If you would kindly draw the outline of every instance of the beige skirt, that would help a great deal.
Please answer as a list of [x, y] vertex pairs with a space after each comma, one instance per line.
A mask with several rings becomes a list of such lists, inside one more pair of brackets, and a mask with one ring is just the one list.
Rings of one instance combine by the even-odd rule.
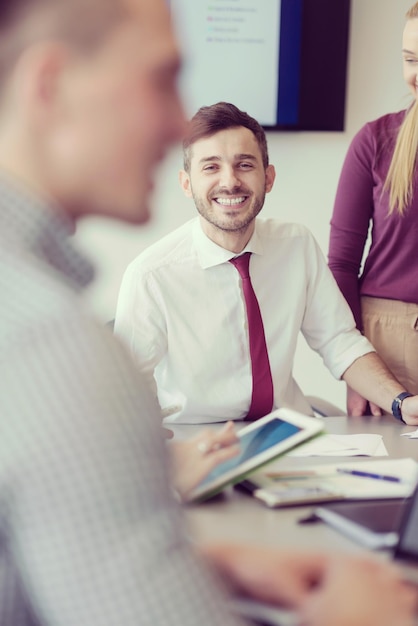
[[418, 304], [408, 303], [399, 301], [363, 296], [361, 302], [364, 333], [393, 374], [408, 391], [414, 394], [418, 394]]

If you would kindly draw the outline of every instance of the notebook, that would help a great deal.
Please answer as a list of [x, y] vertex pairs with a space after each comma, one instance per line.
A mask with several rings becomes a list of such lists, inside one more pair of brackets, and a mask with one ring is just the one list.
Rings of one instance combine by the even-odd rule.
[[407, 499], [398, 499], [396, 500], [383, 500], [370, 502], [338, 502], [331, 505], [325, 505], [316, 508], [312, 516], [299, 520], [305, 522], [321, 520], [359, 544], [371, 549], [393, 548], [397, 544], [399, 537], [399, 530], [403, 513]]
[[418, 485], [411, 497], [403, 500], [379, 501], [356, 503], [339, 503], [317, 507], [314, 511], [314, 515], [348, 536], [373, 549], [386, 548], [391, 549], [393, 558], [402, 568], [408, 579], [418, 583]]

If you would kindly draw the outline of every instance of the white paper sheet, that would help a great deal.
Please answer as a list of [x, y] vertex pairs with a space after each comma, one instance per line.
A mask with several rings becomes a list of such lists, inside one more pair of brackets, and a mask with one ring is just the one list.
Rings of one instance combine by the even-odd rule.
[[383, 436], [376, 434], [353, 434], [347, 435], [325, 434], [303, 444], [299, 446], [294, 450], [289, 452], [287, 456], [299, 457], [310, 456], [389, 456], [383, 441]]
[[418, 438], [418, 429], [414, 431], [410, 431], [405, 433], [401, 433], [401, 436], [404, 436], [410, 438]]

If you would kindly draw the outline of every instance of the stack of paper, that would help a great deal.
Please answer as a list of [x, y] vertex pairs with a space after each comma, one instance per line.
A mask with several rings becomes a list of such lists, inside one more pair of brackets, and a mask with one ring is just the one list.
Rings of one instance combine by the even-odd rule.
[[253, 495], [271, 507], [285, 506], [330, 500], [339, 500], [352, 499], [359, 500], [405, 498], [411, 495], [418, 481], [418, 463], [411, 458], [395, 459], [376, 460], [307, 466], [300, 470], [283, 470], [273, 462], [258, 472], [252, 474], [246, 482]]

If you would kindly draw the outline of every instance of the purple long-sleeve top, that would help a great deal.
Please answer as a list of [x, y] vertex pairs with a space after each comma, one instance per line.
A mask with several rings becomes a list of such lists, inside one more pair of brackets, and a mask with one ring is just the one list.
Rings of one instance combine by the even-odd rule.
[[[418, 303], [418, 195], [417, 191], [418, 177], [415, 183], [413, 200], [402, 217], [396, 212], [389, 216], [389, 195], [383, 188], [393, 153], [397, 134], [406, 112], [402, 111], [386, 115], [365, 125], [353, 139], [345, 159], [338, 186], [331, 224], [329, 255], [329, 265], [340, 288], [352, 309], [358, 328], [362, 330], [360, 295]], [[371, 245], [361, 272], [361, 266], [370, 224], [371, 230]]]

